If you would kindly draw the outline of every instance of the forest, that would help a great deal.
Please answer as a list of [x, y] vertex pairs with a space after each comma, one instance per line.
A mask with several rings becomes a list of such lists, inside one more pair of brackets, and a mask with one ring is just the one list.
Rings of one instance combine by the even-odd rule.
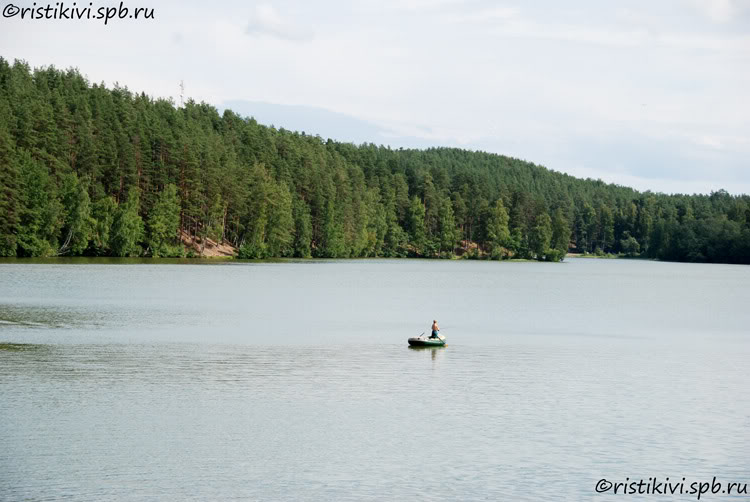
[[78, 71], [45, 67], [32, 70], [26, 62], [0, 59], [0, 257], [63, 256], [200, 256], [208, 243], [224, 242], [234, 247], [239, 258], [304, 257], [398, 257], [562, 260], [568, 252], [616, 255], [691, 262], [750, 263], [750, 197], [720, 191], [705, 195], [671, 195], [639, 191], [590, 179], [579, 179], [526, 161], [490, 153], [449, 148], [397, 149], [371, 144], [356, 145], [274, 127], [190, 100], [178, 107], [171, 101], [132, 92], [125, 87], [91, 83]]

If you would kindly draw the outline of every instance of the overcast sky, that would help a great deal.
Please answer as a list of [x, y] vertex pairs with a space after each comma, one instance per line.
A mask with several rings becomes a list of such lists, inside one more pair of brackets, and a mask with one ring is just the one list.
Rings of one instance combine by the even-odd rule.
[[[163, 2], [127, 0], [126, 8], [154, 7], [154, 20], [110, 20], [107, 26], [96, 20], [36, 20], [0, 17], [0, 56], [27, 60], [32, 66], [78, 67], [91, 81], [126, 85], [132, 90], [179, 100], [179, 82], [184, 79], [186, 96], [223, 108], [228, 106], [276, 125], [351, 141], [365, 140], [398, 146], [443, 145], [490, 151], [522, 158], [558, 171], [663, 192], [709, 192], [720, 188], [750, 194], [750, 0], [515, 1], [407, 0]], [[116, 4], [91, 0], [94, 8]], [[32, 2], [15, 1], [16, 6], [30, 6]]]

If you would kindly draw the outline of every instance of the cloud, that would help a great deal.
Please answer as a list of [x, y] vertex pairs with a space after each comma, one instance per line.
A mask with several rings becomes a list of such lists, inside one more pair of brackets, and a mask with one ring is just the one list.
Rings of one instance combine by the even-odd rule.
[[671, 177], [644, 177], [622, 172], [578, 166], [565, 169], [567, 173], [580, 178], [600, 179], [606, 183], [611, 183], [632, 188], [643, 191], [659, 192], [669, 194], [706, 194], [723, 189], [727, 190], [733, 194], [749, 193], [750, 184], [737, 181], [718, 180], [711, 178], [675, 179]]
[[721, 139], [714, 136], [702, 136], [695, 139], [696, 144], [700, 146], [706, 146], [710, 148], [720, 150], [724, 148], [724, 144]]
[[296, 24], [280, 15], [273, 6], [266, 4], [262, 4], [255, 7], [255, 11], [252, 15], [245, 29], [246, 34], [252, 36], [268, 36], [284, 40], [295, 41], [305, 41], [310, 40], [314, 37], [312, 30], [304, 26]]
[[478, 23], [493, 23], [511, 20], [518, 17], [519, 13], [519, 8], [500, 6], [496, 6], [474, 11], [468, 10], [464, 12], [451, 12], [443, 18], [453, 24]]
[[[364, 120], [345, 114], [319, 107], [277, 104], [265, 102], [240, 100], [225, 101], [219, 107], [220, 111], [228, 109], [242, 116], [253, 117], [260, 123], [299, 132], [304, 132], [309, 135], [319, 135], [324, 139], [328, 138], [357, 144], [368, 143], [383, 144], [396, 148], [400, 147], [413, 148], [426, 148], [442, 144], [428, 128], [410, 127], [401, 127], [397, 124], [384, 124], [373, 121]], [[448, 144], [453, 145], [454, 141], [450, 140]], [[445, 139], [445, 135], [439, 137]]]
[[379, 121], [386, 131], [381, 134], [386, 138], [392, 140], [406, 139], [413, 140], [421, 140], [418, 142], [427, 144], [431, 146], [453, 146], [470, 148], [472, 145], [485, 138], [486, 136], [476, 131], [461, 128], [438, 126], [429, 126], [402, 122], [388, 121]]
[[383, 2], [382, 0], [378, 0], [372, 3], [379, 8], [385, 8], [400, 11], [423, 12], [441, 10], [450, 7], [463, 5], [467, 4], [466, 0], [398, 0], [394, 2]]
[[689, 137], [695, 145], [706, 147], [715, 150], [721, 150], [739, 153], [744, 156], [750, 154], [750, 140], [744, 137], [740, 136], [713, 134], [704, 134], [696, 136]]
[[736, 4], [731, 0], [694, 0], [695, 7], [713, 21], [719, 23], [725, 23], [731, 20], [736, 10]]
[[495, 25], [496, 34], [507, 37], [570, 42], [621, 48], [671, 47], [679, 49], [694, 49], [724, 51], [729, 50], [746, 50], [750, 45], [750, 37], [746, 35], [722, 35], [685, 32], [655, 32], [649, 27], [645, 29], [640, 27], [627, 28], [622, 26], [594, 27], [586, 25], [564, 24], [542, 24], [521, 18], [508, 16], [505, 23]]

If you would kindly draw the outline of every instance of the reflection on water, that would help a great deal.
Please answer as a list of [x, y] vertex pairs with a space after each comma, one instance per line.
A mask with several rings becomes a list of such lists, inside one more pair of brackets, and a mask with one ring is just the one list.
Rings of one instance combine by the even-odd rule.
[[[455, 346], [412, 350], [403, 345], [297, 347], [187, 344], [126, 344], [58, 345], [0, 351], [0, 491], [8, 500], [37, 499], [52, 494], [82, 499], [177, 500], [191, 499], [398, 500], [544, 500], [597, 499], [593, 487], [598, 478], [659, 475], [746, 478], [749, 458], [744, 438], [748, 438], [747, 354], [676, 348], [667, 356], [625, 344], [615, 352], [607, 345], [594, 342], [573, 348], [511, 345], [492, 347]], [[422, 473], [433, 473], [426, 488]]]
[[686, 339], [733, 338], [745, 341], [750, 312], [746, 307], [750, 268], [724, 265], [708, 266], [623, 260], [573, 260], [557, 265], [530, 263], [493, 263], [473, 261], [359, 260], [332, 262], [216, 262], [212, 265], [136, 264], [114, 260], [71, 265], [0, 261], [0, 340], [42, 343], [92, 343], [117, 341], [263, 344], [398, 343], [428, 327], [431, 320], [438, 317], [450, 344], [495, 345], [511, 336], [524, 343], [557, 343], [567, 337], [603, 338], [662, 343]]
[[[749, 482], [750, 351], [748, 295], [749, 267], [705, 266], [605, 260], [575, 260], [559, 265], [419, 261], [362, 261], [242, 264], [235, 262], [211, 266], [100, 264], [61, 265], [57, 262], [0, 266], [0, 500], [72, 499], [77, 500], [601, 500], [593, 489], [599, 479], [664, 477]], [[437, 318], [450, 341], [447, 347], [408, 347], [405, 340]]]
[[103, 316], [84, 308], [61, 308], [57, 306], [45, 306], [0, 304], [0, 325], [30, 328], [67, 328], [88, 326], [92, 327], [103, 324]]
[[438, 347], [416, 346], [411, 346], [407, 346], [409, 350], [418, 352], [429, 353], [430, 357], [431, 357], [432, 361], [436, 361], [442, 352], [447, 349], [447, 345]]
[[48, 350], [49, 346], [37, 344], [0, 343], [0, 351], [12, 351], [16, 352], [25, 351], [35, 351], [35, 352]]

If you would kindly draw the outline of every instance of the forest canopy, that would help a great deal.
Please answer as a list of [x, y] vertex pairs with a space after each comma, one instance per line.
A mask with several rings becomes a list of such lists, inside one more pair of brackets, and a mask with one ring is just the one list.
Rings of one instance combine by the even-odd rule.
[[202, 251], [208, 242], [232, 244], [243, 258], [292, 257], [453, 257], [520, 258], [559, 261], [570, 251], [601, 254], [612, 253], [674, 261], [750, 263], [750, 198], [720, 191], [705, 195], [669, 195], [638, 191], [598, 180], [580, 179], [515, 158], [451, 148], [397, 149], [371, 144], [355, 145], [259, 124], [255, 120], [190, 100], [178, 108], [172, 101], [134, 93], [123, 87], [92, 84], [76, 70], [32, 69], [25, 62], [0, 59], [0, 256], [181, 256]]

